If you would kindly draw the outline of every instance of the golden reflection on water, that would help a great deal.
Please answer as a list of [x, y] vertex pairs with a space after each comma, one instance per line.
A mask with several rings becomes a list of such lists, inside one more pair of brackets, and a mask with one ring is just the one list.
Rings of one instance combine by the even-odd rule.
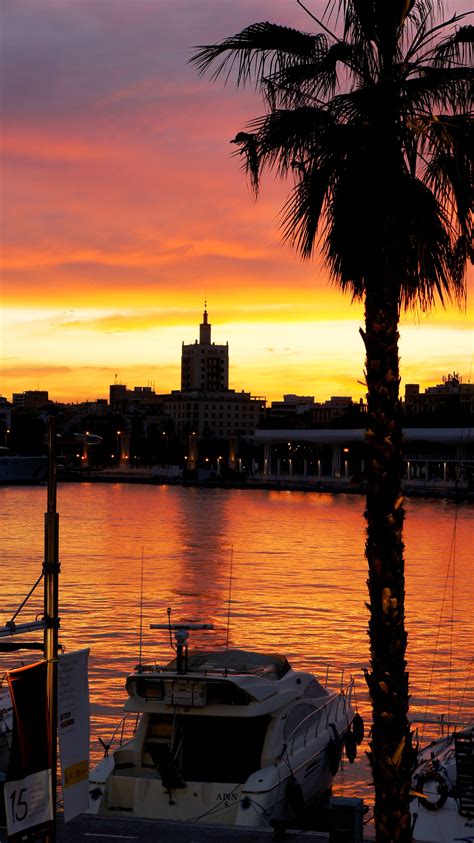
[[[150, 623], [166, 622], [168, 605], [176, 618], [214, 622], [215, 632], [196, 634], [194, 645], [210, 647], [225, 644], [228, 633], [230, 645], [285, 653], [295, 667], [313, 670], [324, 678], [327, 664], [335, 677], [337, 665], [356, 676], [359, 704], [368, 724], [369, 710], [361, 668], [368, 663], [364, 505], [362, 497], [313, 493], [229, 490], [129, 485], [61, 484], [58, 493], [61, 571], [60, 582], [61, 641], [68, 650], [90, 646], [93, 758], [99, 758], [98, 736], [109, 737], [119, 719], [124, 697], [124, 678], [137, 662], [139, 649], [140, 581], [143, 554], [143, 660], [165, 662], [171, 657], [167, 636], [149, 629]], [[408, 651], [412, 715], [425, 715], [427, 694], [431, 686], [429, 713], [458, 714], [462, 703], [461, 719], [474, 718], [474, 670], [468, 671], [474, 648], [471, 577], [474, 508], [466, 504], [456, 505], [445, 501], [408, 500], [405, 536], [406, 550]], [[0, 591], [4, 622], [10, 618], [40, 572], [43, 552], [43, 524], [46, 499], [45, 488], [4, 488], [0, 490], [3, 530], [1, 549], [2, 573]], [[346, 768], [337, 786], [347, 794], [370, 778], [365, 763]], [[42, 587], [18, 619], [28, 619], [42, 612]], [[2, 656], [2, 667], [11, 666], [11, 657]]]

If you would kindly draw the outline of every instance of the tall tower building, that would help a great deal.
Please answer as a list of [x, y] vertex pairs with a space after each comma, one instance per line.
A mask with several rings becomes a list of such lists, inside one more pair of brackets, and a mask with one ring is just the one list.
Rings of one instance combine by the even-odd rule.
[[206, 301], [199, 333], [199, 343], [196, 339], [194, 344], [182, 344], [181, 377], [181, 391], [194, 390], [217, 391], [228, 390], [228, 372], [229, 368], [228, 349], [228, 342], [224, 345], [217, 345], [211, 342], [211, 325], [208, 321], [207, 305]]

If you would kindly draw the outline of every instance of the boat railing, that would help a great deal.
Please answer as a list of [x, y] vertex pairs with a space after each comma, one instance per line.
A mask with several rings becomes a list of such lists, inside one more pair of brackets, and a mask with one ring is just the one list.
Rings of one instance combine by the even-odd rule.
[[229, 667], [223, 667], [215, 666], [211, 667], [197, 666], [189, 666], [184, 674], [180, 675], [176, 673], [176, 668], [169, 665], [162, 665], [155, 663], [140, 666], [139, 671], [141, 675], [155, 676], [156, 675], [165, 678], [175, 678], [178, 676], [181, 680], [187, 676], [202, 676], [211, 678], [218, 677], [222, 677], [231, 679], [242, 675], [263, 678], [269, 678], [278, 677], [277, 671], [273, 665], [267, 666], [261, 666], [243, 671]]
[[108, 756], [110, 752], [119, 749], [126, 743], [135, 737], [139, 719], [139, 714], [128, 712], [121, 719], [108, 742], [104, 741], [100, 736], [98, 739], [104, 750], [104, 758]]
[[340, 718], [345, 716], [349, 717], [352, 696], [354, 688], [354, 680], [351, 676], [351, 679], [346, 686], [329, 698], [324, 704], [308, 714], [294, 729], [290, 734], [286, 740], [287, 748], [290, 754], [294, 752], [298, 745], [305, 747], [309, 740], [314, 740], [322, 732], [327, 730], [330, 724], [337, 722]]
[[344, 668], [340, 666], [327, 664], [326, 668], [324, 680], [322, 683], [325, 688], [331, 687], [335, 688], [339, 686], [342, 690], [353, 680], [352, 675], [348, 684], [345, 679], [346, 672]]
[[[419, 716], [415, 715], [409, 717], [411, 723], [415, 729], [415, 737], [418, 742], [423, 743], [423, 734], [425, 727], [430, 726], [435, 727], [429, 730], [434, 741], [450, 738], [454, 732], [462, 730], [473, 726], [473, 720], [468, 720], [464, 721], [456, 717], [448, 719], [445, 714]], [[421, 737], [419, 734], [421, 729]]]

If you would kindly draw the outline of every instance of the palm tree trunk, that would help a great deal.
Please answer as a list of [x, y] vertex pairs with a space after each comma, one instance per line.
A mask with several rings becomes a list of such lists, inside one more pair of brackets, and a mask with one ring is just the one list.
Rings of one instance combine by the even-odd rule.
[[403, 499], [401, 492], [402, 460], [402, 426], [399, 397], [398, 321], [399, 308], [396, 297], [371, 290], [366, 297], [366, 332], [361, 332], [366, 348], [366, 377], [368, 392], [368, 428], [366, 433], [367, 481], [366, 521], [367, 525], [366, 557], [368, 562], [369, 626], [371, 669], [365, 673], [374, 712], [369, 754], [375, 789], [375, 805], [374, 812], [377, 843], [407, 843], [412, 840], [409, 795], [414, 756], [408, 713], [408, 676], [405, 658], [407, 640], [404, 605], [405, 593], [402, 531], [404, 518]]

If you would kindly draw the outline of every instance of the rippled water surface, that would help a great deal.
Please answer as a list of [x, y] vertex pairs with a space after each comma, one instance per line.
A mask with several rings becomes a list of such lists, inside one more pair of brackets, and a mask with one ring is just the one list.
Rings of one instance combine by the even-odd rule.
[[[370, 718], [362, 670], [368, 659], [363, 499], [357, 496], [310, 493], [229, 490], [129, 485], [63, 484], [57, 492], [60, 517], [60, 642], [69, 650], [90, 646], [90, 684], [92, 708], [92, 758], [100, 757], [99, 735], [108, 738], [120, 717], [124, 696], [124, 678], [138, 660], [140, 620], [140, 581], [143, 556], [143, 659], [149, 661], [170, 659], [167, 637], [149, 629], [150, 623], [166, 622], [166, 608], [172, 606], [174, 617], [214, 622], [215, 632], [198, 634], [195, 644], [213, 646], [226, 642], [228, 633], [230, 646], [283, 652], [295, 666], [326, 675], [326, 665], [339, 666], [356, 676], [359, 706], [368, 724]], [[474, 615], [472, 609], [472, 542], [474, 534], [474, 507], [447, 501], [407, 500], [406, 530], [407, 616], [412, 717], [443, 714], [465, 720], [474, 719]], [[45, 488], [1, 488], [0, 493], [2, 520], [0, 596], [4, 622], [10, 618], [42, 569]], [[359, 761], [338, 775], [338, 790], [347, 794], [361, 790], [370, 799], [366, 786], [370, 776], [365, 761]], [[18, 618], [26, 620], [43, 611], [41, 586]], [[2, 656], [2, 667], [13, 666], [12, 656]]]

